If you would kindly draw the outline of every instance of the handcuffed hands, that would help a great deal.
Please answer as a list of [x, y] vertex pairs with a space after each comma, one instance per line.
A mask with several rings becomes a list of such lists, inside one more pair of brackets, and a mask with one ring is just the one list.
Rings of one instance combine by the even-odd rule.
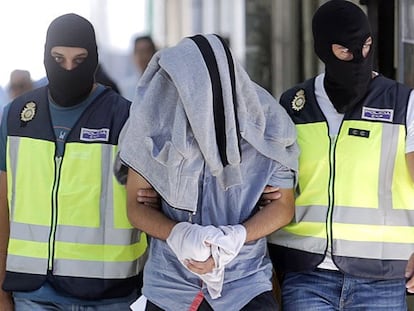
[[232, 225], [216, 227], [212, 226], [202, 226], [185, 222], [180, 222], [174, 226], [169, 236], [166, 241], [177, 257], [180, 261], [188, 270], [197, 275], [206, 283], [210, 296], [214, 299], [220, 297], [224, 278], [224, 267], [237, 256], [245, 241], [246, 237], [246, 230], [243, 225]]

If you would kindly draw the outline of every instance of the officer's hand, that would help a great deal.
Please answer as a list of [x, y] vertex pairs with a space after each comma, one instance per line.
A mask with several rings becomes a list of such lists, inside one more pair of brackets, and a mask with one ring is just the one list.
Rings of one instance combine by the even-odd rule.
[[406, 287], [408, 292], [410, 293], [414, 293], [414, 252], [410, 257], [407, 264], [405, 272], [405, 276], [408, 280], [406, 283]]
[[279, 191], [279, 187], [266, 186], [258, 202], [259, 206], [264, 206], [268, 204], [272, 201], [275, 200], [280, 199], [281, 195], [281, 194]]
[[159, 209], [161, 208], [161, 200], [159, 195], [155, 190], [151, 188], [152, 189], [139, 189], [137, 193], [137, 201], [140, 203]]

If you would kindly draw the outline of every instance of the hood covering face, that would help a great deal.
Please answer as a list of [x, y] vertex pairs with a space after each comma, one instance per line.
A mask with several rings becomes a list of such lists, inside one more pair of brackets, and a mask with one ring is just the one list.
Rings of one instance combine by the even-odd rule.
[[[319, 8], [314, 15], [312, 23], [312, 28], [314, 40], [314, 48], [317, 55], [325, 63], [325, 76], [324, 85], [327, 93], [334, 106], [338, 112], [344, 113], [350, 110], [359, 102], [363, 99], [366, 93], [370, 82], [372, 78], [373, 62], [373, 51], [372, 46], [367, 56], [363, 57], [362, 51], [364, 43], [371, 35], [371, 31], [368, 19], [364, 12], [356, 5], [351, 2], [343, 0], [330, 0]], [[338, 59], [332, 52], [332, 44], [339, 44], [349, 49], [353, 54], [353, 59], [348, 61]]]
[[[44, 65], [49, 83], [48, 87], [51, 95], [56, 104], [67, 107], [75, 105], [79, 103], [87, 97], [92, 89], [94, 82], [94, 76], [98, 63], [98, 55], [94, 28], [90, 22], [84, 18], [76, 14], [70, 13], [61, 16], [52, 21], [48, 29], [46, 39], [44, 54]], [[75, 68], [71, 70], [66, 70], [59, 65], [51, 55], [51, 49], [56, 46], [73, 47], [77, 47], [84, 48], [88, 51], [88, 55], [84, 61]]]

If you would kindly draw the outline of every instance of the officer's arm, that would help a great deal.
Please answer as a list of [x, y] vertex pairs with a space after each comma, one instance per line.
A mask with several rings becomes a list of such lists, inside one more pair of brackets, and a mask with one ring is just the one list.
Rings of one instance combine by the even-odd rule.
[[138, 202], [137, 197], [138, 191], [144, 189], [152, 189], [152, 187], [140, 174], [129, 168], [126, 187], [127, 191], [127, 211], [129, 220], [133, 226], [153, 237], [163, 240], [167, 239], [172, 229], [176, 222], [166, 216], [158, 209], [152, 207], [151, 205], [144, 202]]
[[[7, 175], [5, 171], [0, 171], [0, 285], [2, 286], [5, 275], [6, 265], [7, 250], [9, 237], [9, 230], [10, 226], [9, 221], [9, 212], [7, 200]], [[12, 302], [10, 294], [2, 290], [1, 286], [0, 287], [0, 306], [5, 309], [0, 310], [13, 310]]]
[[294, 215], [294, 193], [293, 189], [283, 189], [278, 189], [279, 195], [278, 193], [279, 198], [271, 201], [265, 205], [252, 217], [242, 224], [246, 227], [247, 234], [246, 238], [246, 242], [248, 242], [256, 240], [266, 236], [290, 223]]

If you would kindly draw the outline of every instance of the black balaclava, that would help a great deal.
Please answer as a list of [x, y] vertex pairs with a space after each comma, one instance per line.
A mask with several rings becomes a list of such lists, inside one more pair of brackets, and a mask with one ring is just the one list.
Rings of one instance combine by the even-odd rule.
[[[48, 29], [46, 39], [44, 54], [44, 64], [49, 82], [49, 90], [52, 98], [58, 105], [67, 107], [75, 105], [79, 103], [87, 97], [92, 89], [94, 82], [94, 75], [98, 62], [98, 55], [94, 29], [91, 23], [84, 18], [76, 14], [70, 13], [61, 16], [52, 21]], [[85, 48], [88, 52], [87, 58], [75, 68], [71, 70], [66, 70], [59, 65], [51, 55], [51, 49], [56, 46], [73, 47]]]
[[[325, 64], [325, 74], [324, 85], [328, 96], [338, 112], [344, 113], [350, 110], [359, 102], [363, 99], [366, 93], [370, 82], [372, 78], [373, 62], [373, 51], [372, 46], [365, 59], [362, 55], [362, 49], [365, 42], [371, 35], [371, 31], [368, 19], [364, 12], [356, 5], [351, 2], [343, 0], [330, 0], [319, 8], [314, 15], [312, 23], [312, 28], [314, 40], [314, 48], [317, 55]], [[349, 49], [353, 54], [353, 59], [349, 61], [340, 60], [332, 53], [332, 44], [339, 44]]]

